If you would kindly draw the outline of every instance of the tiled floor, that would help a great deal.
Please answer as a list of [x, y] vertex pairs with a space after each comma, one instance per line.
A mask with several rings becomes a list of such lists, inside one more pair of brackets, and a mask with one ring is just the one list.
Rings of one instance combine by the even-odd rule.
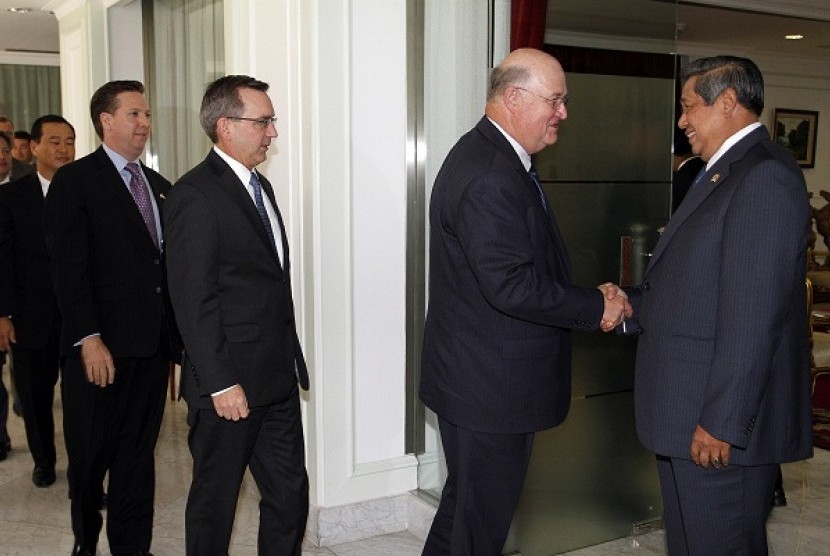
[[[30, 479], [32, 464], [25, 442], [22, 420], [14, 415], [9, 416], [9, 429], [14, 449], [6, 461], [0, 463], [0, 556], [52, 556], [69, 555], [72, 545], [65, 474], [66, 461], [60, 437], [60, 409], [56, 405], [59, 431], [58, 482], [48, 489], [34, 488]], [[808, 461], [785, 466], [785, 484], [789, 506], [773, 510], [769, 526], [773, 556], [811, 556], [830, 553], [830, 451], [817, 450], [816, 457]], [[186, 444], [185, 405], [169, 401], [157, 452], [157, 491], [153, 551], [156, 556], [177, 556], [183, 554], [183, 519], [185, 502], [190, 479], [190, 457]], [[403, 532], [325, 548], [305, 547], [302, 555], [353, 556], [418, 556], [423, 543], [410, 533]], [[658, 531], [641, 537], [624, 539], [568, 553], [573, 556], [627, 555], [666, 555], [663, 532]], [[231, 556], [254, 556], [258, 515], [257, 500], [248, 488], [240, 499]], [[103, 537], [98, 554], [109, 554], [106, 541]]]

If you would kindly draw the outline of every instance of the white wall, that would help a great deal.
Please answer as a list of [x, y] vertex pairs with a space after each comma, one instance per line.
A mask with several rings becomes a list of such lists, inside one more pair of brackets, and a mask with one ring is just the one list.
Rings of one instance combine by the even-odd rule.
[[245, 72], [270, 82], [281, 133], [265, 171], [276, 187], [291, 241], [296, 304], [303, 342], [311, 367], [312, 390], [306, 395], [306, 429], [313, 505], [333, 506], [398, 494], [416, 487], [415, 460], [404, 453], [405, 349], [406, 173], [406, 1], [357, 0], [347, 3], [328, 0], [247, 0], [226, 4], [226, 60], [228, 73]]

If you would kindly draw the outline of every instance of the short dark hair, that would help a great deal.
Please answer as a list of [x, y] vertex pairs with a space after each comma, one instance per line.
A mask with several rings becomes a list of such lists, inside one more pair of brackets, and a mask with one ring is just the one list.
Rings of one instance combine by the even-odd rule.
[[689, 78], [698, 77], [695, 87], [695, 92], [702, 97], [707, 106], [712, 105], [717, 97], [727, 89], [732, 88], [735, 92], [739, 103], [757, 116], [761, 116], [764, 106], [764, 82], [762, 74], [756, 64], [750, 59], [732, 56], [716, 56], [696, 60], [683, 67], [680, 74], [681, 80], [684, 85]]
[[118, 107], [118, 102], [117, 97], [120, 93], [127, 92], [137, 92], [144, 95], [144, 86], [140, 81], [126, 80], [117, 80], [106, 83], [99, 88], [93, 95], [90, 102], [90, 110], [92, 122], [99, 139], [103, 140], [103, 127], [100, 121], [100, 115], [103, 113], [113, 113]]
[[40, 117], [35, 120], [32, 126], [30, 137], [29, 139], [39, 143], [43, 135], [43, 125], [49, 123], [59, 123], [68, 125], [72, 131], [74, 137], [75, 133], [75, 129], [68, 121], [61, 116], [53, 114], [48, 114]]
[[21, 130], [15, 130], [13, 136], [14, 139], [30, 141], [31, 140], [31, 136], [28, 132]]
[[216, 130], [216, 124], [220, 118], [240, 116], [244, 109], [244, 105], [238, 94], [239, 89], [252, 89], [267, 93], [269, 88], [268, 84], [246, 75], [229, 75], [220, 78], [207, 85], [200, 109], [200, 121], [203, 129], [214, 144], [219, 139]]
[[13, 144], [12, 140], [12, 136], [6, 132], [2, 131], [0, 131], [0, 139], [4, 140], [7, 144], [7, 147], [11, 148]]

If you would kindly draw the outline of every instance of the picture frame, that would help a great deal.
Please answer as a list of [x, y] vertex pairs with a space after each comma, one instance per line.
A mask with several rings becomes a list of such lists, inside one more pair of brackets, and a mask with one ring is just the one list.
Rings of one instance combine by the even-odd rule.
[[819, 112], [784, 108], [774, 108], [772, 134], [775, 141], [783, 146], [792, 153], [799, 165], [803, 168], [813, 168], [815, 163], [816, 142]]

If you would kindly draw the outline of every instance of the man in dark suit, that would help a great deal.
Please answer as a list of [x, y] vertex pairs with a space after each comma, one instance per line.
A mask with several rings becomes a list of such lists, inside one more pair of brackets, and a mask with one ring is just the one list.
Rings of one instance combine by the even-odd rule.
[[[10, 156], [8, 161], [10, 165], [10, 171], [8, 175], [8, 181], [12, 181], [35, 172], [35, 167], [31, 164], [26, 163], [19, 160], [15, 156]], [[6, 133], [8, 136], [9, 149], [13, 149], [14, 145], [14, 135], [15, 131], [14, 124], [7, 116], [0, 116], [0, 132]], [[0, 171], [0, 183], [3, 183], [6, 176], [2, 173], [6, 170]]]
[[449, 474], [424, 550], [424, 555], [500, 555], [527, 469], [535, 431], [551, 428], [564, 420], [570, 404], [571, 329], [607, 331], [621, 321], [626, 301], [610, 285], [607, 296], [597, 289], [572, 285], [570, 261], [552, 212], [531, 165], [531, 155], [556, 142], [560, 122], [567, 117], [567, 88], [563, 69], [554, 58], [539, 50], [521, 49], [513, 52], [492, 72], [484, 118], [451, 149], [435, 181], [430, 204], [430, 251], [429, 306], [425, 329], [420, 397], [437, 414]]
[[270, 141], [277, 136], [273, 106], [267, 94], [268, 84], [247, 76], [233, 75], [218, 79], [206, 88], [200, 112], [202, 127], [215, 145], [205, 160], [183, 176], [173, 188], [165, 212], [169, 259], [169, 277], [172, 301], [186, 349], [180, 389], [188, 404], [189, 444], [195, 465], [185, 517], [187, 555], [194, 556], [226, 554], [230, 541], [240, 485], [248, 467], [261, 492], [258, 554], [300, 556], [308, 509], [308, 490], [298, 386], [308, 389], [308, 375], [296, 331], [291, 288], [289, 253], [285, 229], [270, 182], [254, 168], [265, 161]]
[[812, 455], [808, 333], [805, 312], [805, 281], [809, 207], [803, 174], [791, 155], [771, 140], [768, 131], [758, 122], [764, 103], [762, 75], [752, 60], [723, 56], [698, 60], [683, 68], [682, 115], [679, 121], [695, 152], [707, 163], [705, 174], [694, 184], [663, 233], [639, 289], [629, 293], [642, 330], [637, 353], [635, 399], [637, 430], [642, 443], [657, 455], [669, 551], [673, 555], [767, 554], [765, 525], [779, 464], [806, 458]]
[[112, 554], [147, 554], [151, 544], [155, 479], [154, 450], [163, 414], [169, 362], [177, 353], [175, 325], [167, 303], [161, 214], [170, 183], [139, 161], [151, 129], [150, 112], [141, 82], [112, 81], [96, 90], [90, 105], [94, 128], [104, 144], [91, 154], [57, 170], [44, 206], [44, 231], [54, 286], [62, 318], [60, 348], [65, 361], [63, 376], [64, 428], [68, 456], [73, 530], [76, 544], [73, 554], [94, 554], [102, 522], [99, 509], [105, 473], [109, 473], [107, 534]]
[[32, 480], [37, 487], [46, 487], [54, 483], [56, 458], [53, 411], [54, 387], [58, 380], [60, 319], [50, 276], [42, 223], [44, 199], [56, 170], [75, 159], [75, 130], [62, 116], [47, 115], [39, 118], [32, 124], [31, 147], [37, 158], [37, 171], [0, 189], [0, 351], [12, 351], [15, 363], [14, 381], [23, 416], [28, 444], [34, 461]]

